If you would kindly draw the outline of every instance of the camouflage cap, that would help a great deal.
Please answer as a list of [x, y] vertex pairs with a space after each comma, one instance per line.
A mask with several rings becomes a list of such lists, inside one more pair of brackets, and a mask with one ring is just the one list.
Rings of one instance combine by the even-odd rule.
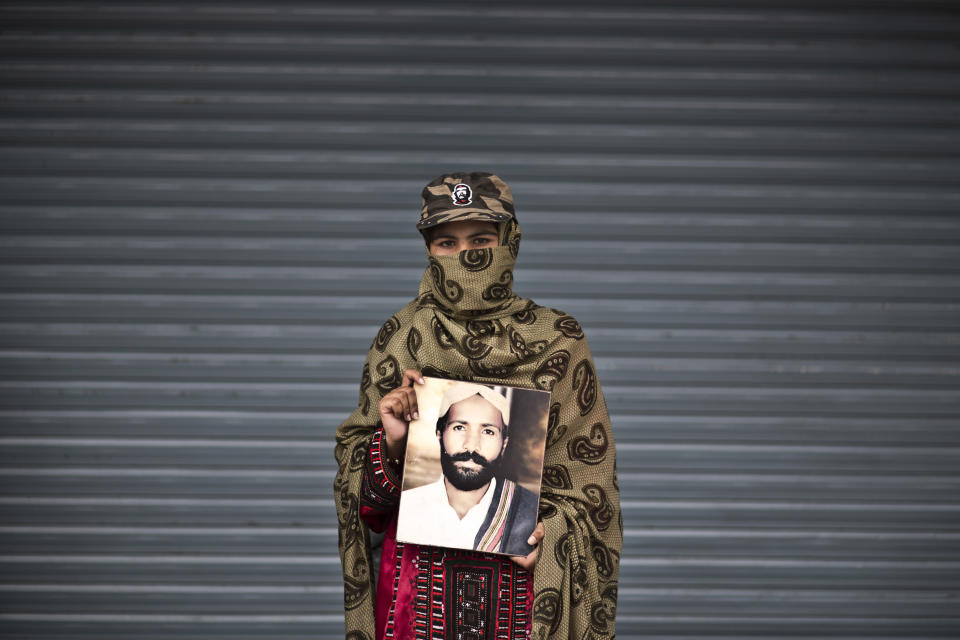
[[458, 172], [442, 175], [430, 182], [422, 191], [422, 207], [417, 229], [423, 230], [446, 222], [468, 220], [482, 220], [497, 223], [515, 218], [512, 192], [509, 186], [497, 176], [487, 172]]

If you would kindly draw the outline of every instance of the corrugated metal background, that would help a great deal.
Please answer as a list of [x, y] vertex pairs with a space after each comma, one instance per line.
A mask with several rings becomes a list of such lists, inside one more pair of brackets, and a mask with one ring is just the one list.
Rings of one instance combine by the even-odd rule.
[[333, 430], [355, 404], [362, 358], [379, 324], [413, 295], [425, 261], [414, 226], [422, 185], [444, 170], [490, 169], [512, 183], [525, 236], [518, 267], [516, 291], [577, 315], [590, 338], [616, 430], [626, 532], [618, 622], [620, 638], [940, 638], [960, 636], [960, 394], [958, 390], [960, 272], [960, 29], [955, 3], [941, 2], [733, 2], [408, 4], [404, 3], [4, 3], [0, 12], [0, 163], [2, 410], [0, 630], [6, 638], [334, 638], [342, 635], [341, 591], [331, 490]]

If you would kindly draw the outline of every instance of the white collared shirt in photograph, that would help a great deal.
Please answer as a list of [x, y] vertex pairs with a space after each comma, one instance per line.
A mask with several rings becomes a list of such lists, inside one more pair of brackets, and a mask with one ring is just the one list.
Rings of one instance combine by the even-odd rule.
[[446, 547], [474, 549], [476, 535], [486, 516], [491, 504], [497, 481], [493, 477], [482, 499], [468, 511], [461, 520], [449, 503], [443, 476], [438, 481], [402, 492], [398, 519], [396, 539], [400, 541]]

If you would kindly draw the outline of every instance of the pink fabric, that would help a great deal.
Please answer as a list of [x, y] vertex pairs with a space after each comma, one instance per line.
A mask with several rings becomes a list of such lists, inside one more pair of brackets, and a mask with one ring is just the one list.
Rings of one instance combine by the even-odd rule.
[[[421, 547], [410, 543], [398, 545], [395, 538], [396, 528], [396, 517], [394, 517], [384, 536], [375, 606], [375, 616], [376, 640], [385, 640], [391, 609], [393, 610], [393, 640], [415, 640], [414, 611], [413, 605], [416, 594], [416, 580], [418, 568], [417, 557]], [[534, 597], [532, 574], [526, 585], [526, 601], [528, 613], [532, 611]], [[526, 634], [529, 638], [532, 615], [528, 615], [528, 623]], [[396, 575], [399, 546], [400, 576]], [[495, 628], [491, 637], [495, 637], [500, 630]], [[481, 558], [482, 554], [467, 554]], [[526, 570], [516, 566], [518, 572]], [[394, 601], [394, 591], [396, 585], [396, 598]]]
[[416, 556], [418, 550], [417, 545], [404, 544], [400, 552], [400, 576], [396, 576], [398, 546], [395, 538], [396, 528], [395, 516], [384, 536], [375, 607], [375, 625], [378, 639], [385, 638], [387, 625], [392, 608], [394, 615], [393, 624], [395, 640], [414, 640], [413, 601], [416, 589], [415, 585], [417, 569]]

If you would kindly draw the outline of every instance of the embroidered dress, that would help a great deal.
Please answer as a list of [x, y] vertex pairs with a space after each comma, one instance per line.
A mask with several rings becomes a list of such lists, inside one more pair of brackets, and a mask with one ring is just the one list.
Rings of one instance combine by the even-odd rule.
[[[529, 637], [533, 596], [531, 574], [504, 556], [397, 542], [396, 508], [399, 502], [399, 479], [389, 465], [384, 465], [382, 430], [377, 430], [365, 466], [363, 493], [373, 499], [364, 501], [359, 514], [372, 530], [385, 532], [376, 600], [375, 623], [376, 639], [412, 640], [416, 638], [495, 638], [504, 640]], [[492, 486], [485, 496], [488, 506], [495, 491]], [[472, 533], [467, 539], [472, 545], [476, 534]], [[482, 523], [478, 519], [473, 531]]]
[[[513, 271], [521, 236], [509, 187], [490, 173], [443, 175], [423, 189], [424, 204], [418, 228], [481, 216], [498, 224], [500, 246], [462, 251], [453, 255], [429, 255], [417, 297], [386, 321], [373, 341], [363, 367], [357, 408], [337, 429], [335, 454], [339, 467], [334, 486], [340, 534], [339, 545], [343, 568], [346, 636], [349, 640], [400, 638], [504, 639], [530, 637], [535, 638], [613, 639], [622, 530], [613, 438], [607, 409], [584, 332], [574, 317], [518, 296], [512, 291]], [[524, 571], [505, 556], [396, 543], [395, 518], [399, 479], [383, 460], [378, 405], [382, 397], [398, 386], [408, 367], [434, 377], [552, 390], [539, 512], [545, 530], [533, 572]], [[379, 583], [371, 576], [370, 529], [386, 531]]]

